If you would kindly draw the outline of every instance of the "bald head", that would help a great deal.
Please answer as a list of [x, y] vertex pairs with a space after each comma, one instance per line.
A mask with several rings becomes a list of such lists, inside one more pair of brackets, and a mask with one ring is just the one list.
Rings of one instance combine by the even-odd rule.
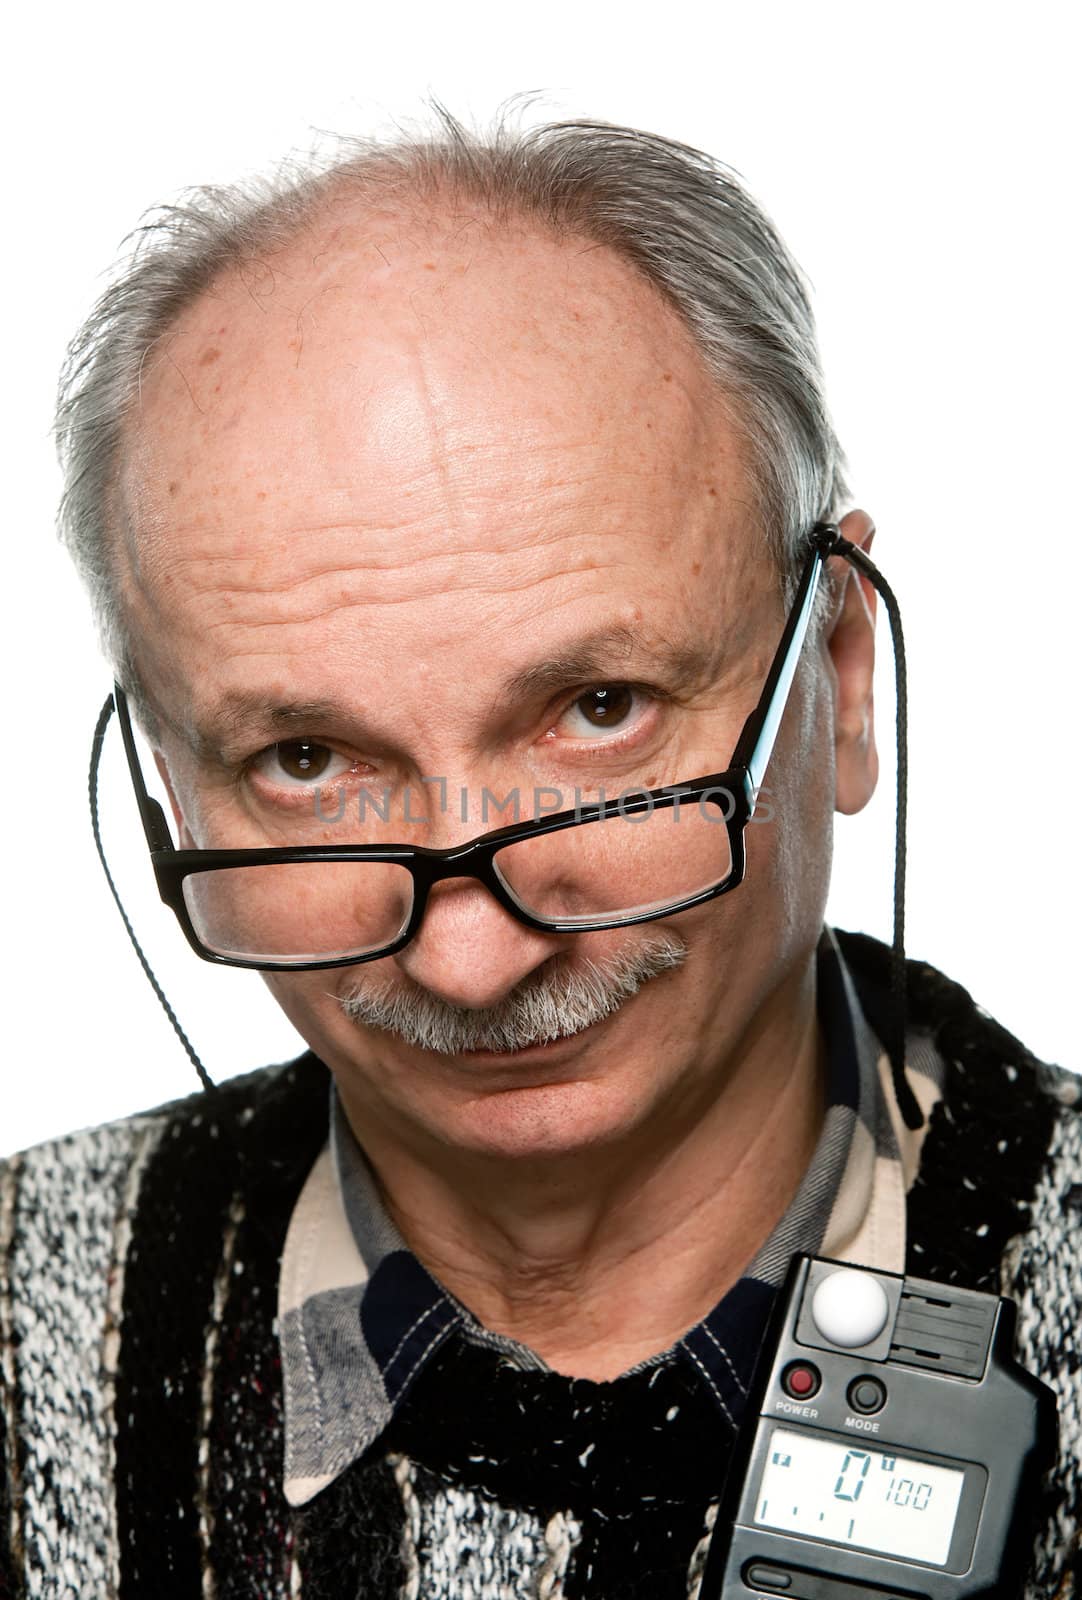
[[[113, 563], [113, 538], [123, 517], [117, 482], [145, 378], [160, 353], [177, 362], [198, 406], [227, 393], [211, 369], [227, 356], [216, 330], [229, 322], [188, 315], [232, 281], [271, 317], [292, 318], [293, 360], [317, 331], [320, 308], [300, 286], [318, 277], [311, 255], [299, 276], [293, 269], [317, 235], [343, 259], [372, 233], [371, 220], [384, 217], [399, 248], [445, 230], [465, 241], [494, 230], [563, 239], [570, 253], [598, 246], [621, 260], [670, 307], [699, 355], [743, 442], [759, 529], [779, 572], [791, 583], [815, 519], [836, 514], [843, 489], [840, 452], [824, 404], [813, 323], [800, 273], [772, 225], [731, 172], [705, 154], [644, 131], [585, 121], [518, 129], [506, 115], [484, 135], [473, 132], [437, 106], [435, 131], [383, 140], [340, 138], [318, 157], [285, 166], [276, 178], [188, 191], [178, 207], [163, 206], [138, 232], [136, 250], [76, 336], [62, 382], [56, 429], [66, 481], [60, 527], [90, 588], [106, 650], [123, 682], [140, 698]], [[192, 361], [182, 348], [189, 326], [206, 339]], [[141, 491], [129, 471], [126, 490], [130, 507]]]

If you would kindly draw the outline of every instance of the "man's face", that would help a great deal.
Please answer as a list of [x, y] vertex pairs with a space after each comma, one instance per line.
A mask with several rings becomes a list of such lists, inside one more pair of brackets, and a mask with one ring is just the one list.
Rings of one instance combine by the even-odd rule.
[[[395, 795], [387, 840], [403, 838], [402, 793], [431, 820], [408, 831], [415, 843], [449, 846], [511, 819], [481, 803], [516, 786], [528, 817], [535, 787], [587, 794], [670, 784], [722, 768], [759, 694], [785, 614], [756, 520], [742, 446], [678, 317], [618, 258], [598, 246], [463, 222], [431, 230], [345, 211], [260, 267], [225, 279], [188, 311], [148, 364], [123, 476], [122, 580], [142, 679], [163, 720], [160, 758], [186, 845], [346, 841], [360, 790]], [[399, 954], [349, 969], [267, 976], [284, 1010], [338, 1078], [354, 1116], [421, 1151], [435, 1143], [502, 1155], [566, 1151], [647, 1130], [654, 1118], [706, 1104], [765, 1018], [796, 1008], [826, 901], [834, 788], [833, 675], [822, 646], [804, 661], [767, 781], [774, 820], [747, 828], [748, 879], [735, 893], [657, 924], [583, 935], [540, 934], [514, 921], [476, 881], [437, 884], [419, 935]], [[661, 935], [684, 947], [684, 958], [587, 1031], [532, 1050], [438, 1054], [350, 1018], [341, 1002], [357, 990], [426, 997], [467, 1010], [497, 1007], [519, 986], [633, 953]], [[323, 764], [322, 822], [304, 778], [302, 740]], [[446, 779], [447, 810], [422, 777]]]

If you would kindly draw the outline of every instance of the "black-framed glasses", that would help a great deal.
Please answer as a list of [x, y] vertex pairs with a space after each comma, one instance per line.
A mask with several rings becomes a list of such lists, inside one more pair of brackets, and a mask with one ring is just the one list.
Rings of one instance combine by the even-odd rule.
[[[506, 911], [531, 929], [553, 933], [593, 932], [644, 923], [696, 907], [739, 886], [745, 874], [744, 832], [766, 773], [807, 633], [825, 560], [845, 543], [834, 524], [816, 524], [792, 607], [757, 705], [745, 722], [727, 768], [683, 783], [642, 790], [490, 830], [463, 844], [445, 848], [393, 843], [296, 845], [232, 849], [176, 849], [163, 810], [146, 788], [124, 690], [114, 684], [114, 703], [160, 896], [176, 915], [189, 944], [202, 960], [258, 970], [314, 970], [363, 963], [396, 953], [418, 933], [432, 886], [457, 877], [479, 880]], [[111, 707], [108, 701], [98, 727], [102, 733]]]

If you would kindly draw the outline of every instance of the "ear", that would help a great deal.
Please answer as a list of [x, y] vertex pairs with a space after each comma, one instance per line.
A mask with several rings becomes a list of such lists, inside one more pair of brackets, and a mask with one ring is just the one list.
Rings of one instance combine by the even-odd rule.
[[[823, 643], [833, 669], [836, 760], [836, 811], [852, 815], [863, 809], [874, 792], [878, 776], [878, 758], [874, 734], [873, 689], [876, 601], [875, 587], [843, 558], [831, 558], [837, 587]], [[875, 530], [869, 515], [856, 509], [845, 516], [839, 525], [843, 538], [869, 552]]]
[[156, 767], [166, 789], [177, 829], [180, 848], [195, 848], [194, 840], [188, 827], [175, 792], [174, 786], [162, 752], [155, 749], [153, 754]]

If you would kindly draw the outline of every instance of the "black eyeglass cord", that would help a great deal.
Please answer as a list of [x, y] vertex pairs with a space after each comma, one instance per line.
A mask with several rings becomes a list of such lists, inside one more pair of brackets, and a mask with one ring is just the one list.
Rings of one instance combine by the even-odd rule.
[[[915, 1131], [923, 1127], [925, 1118], [905, 1074], [905, 1050], [907, 1006], [904, 937], [906, 857], [907, 790], [907, 679], [904, 641], [898, 603], [890, 587], [870, 558], [857, 546], [842, 538], [833, 524], [819, 524], [815, 530], [825, 555], [841, 555], [868, 578], [884, 601], [890, 625], [895, 666], [897, 762], [893, 935], [891, 962], [892, 1036], [887, 1042], [893, 1085], [900, 1112], [907, 1127]], [[97, 797], [98, 775], [106, 728], [115, 708], [111, 694], [102, 707], [94, 732], [88, 780], [89, 799], [94, 842], [113, 897], [142, 968], [208, 1094], [217, 1100], [221, 1092], [209, 1075], [152, 970], [124, 908], [106, 858], [100, 832]]]
[[219, 1097], [219, 1086], [211, 1079], [152, 970], [125, 910], [107, 861], [101, 837], [97, 801], [98, 773], [107, 725], [115, 708], [111, 694], [100, 713], [94, 732], [88, 782], [90, 810], [94, 841], [110, 889], [129, 937], [145, 974], [195, 1069], [205, 1090], [213, 1097]]
[[892, 952], [891, 957], [891, 1009], [892, 1037], [886, 1041], [897, 1103], [905, 1125], [914, 1132], [924, 1126], [925, 1118], [904, 1070], [907, 1015], [907, 986], [904, 938], [905, 922], [906, 851], [908, 761], [907, 752], [907, 673], [904, 640], [898, 602], [889, 584], [862, 549], [838, 535], [830, 545], [827, 553], [841, 555], [869, 579], [884, 601], [891, 632], [896, 688], [896, 809]]

